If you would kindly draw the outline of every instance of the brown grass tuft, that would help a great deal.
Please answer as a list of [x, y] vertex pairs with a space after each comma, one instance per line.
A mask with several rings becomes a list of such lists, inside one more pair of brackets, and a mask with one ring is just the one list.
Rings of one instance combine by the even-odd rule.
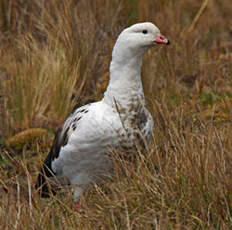
[[[69, 0], [33, 1], [25, 0], [9, 1], [3, 0], [0, 9], [0, 169], [0, 229], [147, 229], [211, 229], [232, 230], [232, 172], [231, 109], [232, 87], [231, 83], [232, 71], [231, 59], [232, 47], [231, 38], [232, 28], [231, 19], [232, 9], [231, 0], [213, 1], [190, 0], [168, 1], [133, 0], [123, 1], [116, 0], [78, 1]], [[40, 199], [34, 190], [34, 182], [41, 164], [52, 144], [50, 136], [32, 142], [20, 151], [15, 151], [4, 146], [2, 139], [8, 139], [20, 131], [30, 128], [45, 128], [55, 131], [75, 105], [91, 99], [100, 98], [106, 84], [111, 51], [117, 35], [125, 27], [138, 21], [151, 21], [157, 24], [161, 30], [171, 41], [171, 46], [149, 51], [144, 58], [143, 73], [143, 81], [148, 105], [155, 120], [154, 136], [147, 150], [142, 152], [138, 147], [133, 163], [115, 157], [116, 178], [113, 183], [93, 187], [82, 198], [84, 209], [79, 215], [75, 210], [70, 189], [65, 189], [50, 199]]]

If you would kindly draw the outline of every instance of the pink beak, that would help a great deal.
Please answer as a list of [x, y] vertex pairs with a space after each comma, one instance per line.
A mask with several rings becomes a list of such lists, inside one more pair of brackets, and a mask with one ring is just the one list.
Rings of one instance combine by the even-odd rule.
[[166, 45], [170, 44], [170, 41], [164, 36], [160, 34], [159, 34], [155, 40], [154, 41], [155, 43], [160, 44], [166, 44]]

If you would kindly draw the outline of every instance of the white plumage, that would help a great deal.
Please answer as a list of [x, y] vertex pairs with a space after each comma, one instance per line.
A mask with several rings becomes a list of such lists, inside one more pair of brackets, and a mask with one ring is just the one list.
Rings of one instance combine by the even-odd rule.
[[147, 49], [158, 44], [169, 44], [169, 41], [162, 35], [157, 27], [151, 23], [148, 22], [136, 24], [122, 31], [117, 40], [112, 53], [112, 60], [110, 66], [110, 82], [102, 100], [98, 102], [92, 103], [81, 107], [75, 110], [66, 120], [63, 125], [61, 130], [57, 134], [51, 150], [46, 159], [39, 175], [36, 187], [39, 189], [42, 196], [49, 196], [48, 181], [46, 178], [57, 178], [61, 184], [68, 183], [72, 184], [74, 189], [74, 198], [78, 199], [81, 194], [93, 183], [103, 182], [105, 177], [109, 176], [113, 169], [112, 161], [109, 153], [112, 148], [132, 148], [135, 143], [136, 139], [144, 140], [148, 141], [151, 136], [153, 128], [153, 119], [146, 107], [141, 79], [141, 72], [142, 58]]

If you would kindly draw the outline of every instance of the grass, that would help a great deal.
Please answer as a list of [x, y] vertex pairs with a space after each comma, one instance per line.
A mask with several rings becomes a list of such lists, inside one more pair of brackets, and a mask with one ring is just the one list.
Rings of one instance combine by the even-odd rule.
[[[231, 18], [232, 8], [230, 0], [219, 1], [215, 0], [207, 1], [194, 0], [162, 1], [138, 0], [134, 1], [106, 0], [88, 1], [56, 0], [31, 2], [27, 0], [21, 1], [2, 1], [0, 11], [0, 185], [0, 229], [158, 229], [219, 229], [226, 230], [232, 229], [232, 158], [231, 121], [232, 91], [231, 38], [232, 29]], [[75, 105], [81, 105], [87, 101], [101, 98], [108, 80], [108, 69], [112, 47], [117, 36], [124, 27], [138, 21], [151, 21], [156, 23], [164, 34], [172, 41], [170, 46], [150, 50], [144, 57], [143, 74], [143, 82], [148, 106], [155, 120], [154, 136], [147, 150], [136, 149], [134, 162], [130, 162], [114, 157], [116, 174], [113, 182], [91, 188], [82, 198], [84, 208], [82, 213], [76, 213], [69, 188], [65, 189], [50, 199], [40, 199], [34, 190], [34, 183], [40, 167], [51, 146], [55, 132]], [[47, 135], [26, 135], [39, 128], [47, 131]], [[20, 137], [20, 143], [17, 148], [9, 143]]]

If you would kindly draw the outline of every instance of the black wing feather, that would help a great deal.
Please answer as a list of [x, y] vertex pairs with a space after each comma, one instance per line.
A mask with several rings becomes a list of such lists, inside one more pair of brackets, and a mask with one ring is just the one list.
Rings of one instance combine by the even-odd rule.
[[54, 189], [53, 190], [49, 182], [49, 177], [53, 177], [55, 176], [55, 172], [52, 169], [51, 165], [53, 160], [59, 156], [60, 148], [65, 145], [67, 144], [67, 133], [69, 128], [67, 128], [61, 138], [62, 129], [59, 129], [57, 133], [56, 134], [52, 147], [48, 155], [45, 160], [38, 176], [37, 182], [35, 186], [35, 188], [39, 190], [39, 193], [41, 197], [49, 197], [52, 192], [53, 195], [57, 194], [56, 193]]

